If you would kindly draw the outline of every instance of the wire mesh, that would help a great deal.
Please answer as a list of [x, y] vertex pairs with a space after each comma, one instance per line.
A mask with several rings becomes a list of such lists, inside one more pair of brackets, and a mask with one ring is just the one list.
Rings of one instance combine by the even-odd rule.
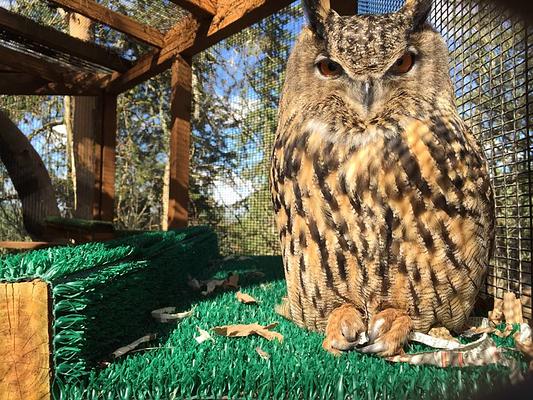
[[512, 18], [506, 11], [489, 2], [466, 0], [435, 0], [431, 21], [447, 41], [451, 58], [451, 77], [456, 89], [457, 105], [460, 113], [481, 143], [486, 155], [495, 192], [497, 225], [496, 232], [496, 246], [487, 281], [487, 291], [500, 299], [507, 290], [521, 295], [525, 314], [531, 319], [531, 264], [532, 240], [531, 157], [533, 150], [530, 141], [531, 130], [529, 86], [531, 79], [531, 45], [532, 31], [525, 28], [524, 22]]
[[[220, 238], [222, 252], [226, 254], [279, 254], [279, 247], [268, 186], [268, 173], [270, 166], [270, 154], [277, 122], [276, 117], [286, 61], [293, 43], [303, 24], [303, 17], [299, 4], [294, 4], [219, 43], [195, 58], [194, 63], [196, 80], [195, 107], [193, 118], [193, 153], [192, 160], [196, 166], [191, 168], [191, 185], [193, 189], [191, 207], [192, 223], [208, 223], [215, 226]], [[216, 162], [214, 166], [210, 164], [212, 154]]]

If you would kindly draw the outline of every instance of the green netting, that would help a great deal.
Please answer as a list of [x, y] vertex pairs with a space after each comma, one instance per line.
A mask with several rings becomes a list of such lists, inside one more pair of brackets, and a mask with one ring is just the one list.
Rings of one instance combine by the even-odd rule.
[[[328, 399], [360, 398], [369, 399], [444, 398], [449, 399], [470, 397], [509, 383], [509, 372], [505, 367], [495, 366], [441, 369], [434, 367], [393, 364], [379, 358], [352, 352], [337, 358], [325, 352], [321, 346], [323, 336], [306, 331], [279, 317], [273, 310], [286, 291], [280, 258], [264, 256], [241, 261], [229, 261], [204, 273], [219, 277], [235, 272], [239, 273], [243, 291], [252, 295], [260, 302], [257, 306], [238, 303], [233, 292], [220, 293], [193, 303], [196, 307], [193, 316], [162, 332], [162, 337], [146, 349], [116, 360], [104, 369], [91, 371], [88, 380], [55, 388], [59, 399], [129, 399], [242, 398], [305, 398]], [[284, 343], [270, 342], [260, 337], [229, 338], [213, 335], [214, 340], [198, 344], [193, 338], [198, 335], [197, 327], [207, 330], [213, 326], [237, 323], [270, 323], [275, 321], [281, 322], [276, 330], [284, 335]], [[494, 338], [498, 345], [512, 346], [512, 339]], [[271, 355], [269, 360], [262, 359], [256, 351], [257, 346]], [[255, 276], [251, 271], [262, 271], [267, 275], [258, 282]], [[421, 351], [424, 346], [411, 346], [408, 351]], [[190, 308], [190, 304], [181, 305], [181, 309]]]
[[145, 233], [105, 243], [91, 243], [79, 246], [53, 248], [0, 258], [0, 280], [12, 282], [39, 278], [49, 283], [52, 300], [52, 357], [56, 383], [81, 379], [83, 375], [113, 351], [135, 339], [153, 327], [150, 311], [176, 301], [186, 286], [187, 274], [206, 267], [210, 259], [218, 254], [216, 235], [205, 226], [179, 231]]

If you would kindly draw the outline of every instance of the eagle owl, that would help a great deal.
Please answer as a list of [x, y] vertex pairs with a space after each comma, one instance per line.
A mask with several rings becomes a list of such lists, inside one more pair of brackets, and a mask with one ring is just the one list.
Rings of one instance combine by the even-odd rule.
[[331, 9], [328, 0], [303, 0], [309, 24], [300, 34], [288, 61], [272, 158], [270, 185], [280, 238], [287, 286], [289, 317], [303, 328], [325, 332], [324, 348], [334, 353], [354, 348], [362, 332], [367, 332], [370, 342], [362, 351], [388, 356], [399, 352], [412, 330], [427, 332], [432, 326], [443, 326], [453, 331], [460, 331], [471, 311], [486, 273], [494, 236], [494, 201], [484, 156], [473, 136], [458, 115], [449, 73], [448, 54], [444, 40], [426, 21], [432, 3], [427, 0], [408, 0], [400, 10], [392, 14], [341, 16]]

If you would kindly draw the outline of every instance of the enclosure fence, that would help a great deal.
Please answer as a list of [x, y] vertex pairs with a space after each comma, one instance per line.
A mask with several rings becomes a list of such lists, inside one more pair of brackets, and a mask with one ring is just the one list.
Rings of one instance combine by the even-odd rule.
[[[277, 106], [284, 77], [284, 67], [294, 41], [305, 22], [298, 1], [279, 12], [200, 53], [193, 59], [194, 79], [193, 135], [191, 150], [190, 191], [190, 224], [209, 224], [219, 233], [221, 253], [247, 255], [280, 254], [268, 187], [270, 152], [276, 128]], [[496, 198], [496, 247], [487, 282], [487, 291], [499, 297], [509, 290], [521, 295], [526, 316], [531, 319], [532, 187], [531, 183], [533, 119], [530, 92], [533, 84], [532, 29], [490, 2], [469, 0], [436, 0], [429, 20], [444, 37], [450, 50], [451, 74], [460, 113], [482, 145], [486, 155]], [[126, 188], [123, 198], [129, 201], [116, 222], [123, 228], [160, 229], [164, 211], [161, 205], [164, 189], [168, 142], [168, 93], [160, 88], [168, 86], [169, 75], [163, 75], [125, 96], [119, 106], [119, 132], [117, 178], [118, 191]], [[63, 119], [62, 98], [39, 98], [44, 104], [25, 104], [21, 98], [1, 97], [1, 107], [16, 111], [16, 122], [30, 138], [44, 160], [60, 199], [62, 212], [68, 216], [71, 209], [72, 188], [68, 182], [67, 145], [54, 121]], [[22, 229], [20, 209], [8, 177], [0, 164], [0, 239], [15, 239], [5, 236]], [[359, 0], [357, 9], [360, 14], [391, 12], [403, 5], [403, 0]], [[172, 16], [167, 13], [160, 23], [168, 25]], [[27, 10], [27, 14], [37, 20], [43, 16]], [[48, 119], [39, 118], [39, 113], [48, 115]]]

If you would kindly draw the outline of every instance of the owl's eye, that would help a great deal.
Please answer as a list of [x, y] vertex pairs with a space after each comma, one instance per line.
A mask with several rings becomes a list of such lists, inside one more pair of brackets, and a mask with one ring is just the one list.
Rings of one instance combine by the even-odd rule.
[[324, 58], [317, 62], [316, 66], [321, 75], [328, 78], [335, 78], [341, 75], [343, 71], [342, 67], [337, 63], [327, 58]]
[[403, 56], [399, 58], [391, 68], [391, 72], [397, 75], [405, 74], [406, 73], [410, 71], [414, 64], [415, 60], [415, 54], [411, 52], [406, 52]]

